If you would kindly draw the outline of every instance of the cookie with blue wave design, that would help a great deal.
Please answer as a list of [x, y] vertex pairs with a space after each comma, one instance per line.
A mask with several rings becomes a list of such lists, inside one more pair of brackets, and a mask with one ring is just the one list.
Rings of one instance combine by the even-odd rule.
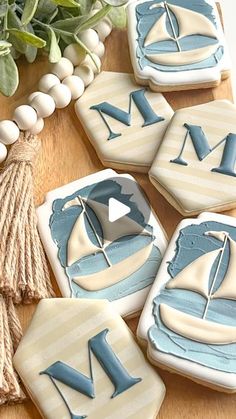
[[39, 230], [43, 243], [63, 297], [98, 299], [109, 299], [123, 316], [133, 315], [141, 309], [158, 270], [166, 245], [166, 240], [161, 226], [151, 209], [137, 182], [130, 175], [118, 175], [112, 170], [105, 170], [71, 183], [49, 193], [44, 204], [38, 209], [38, 220]]
[[144, 308], [138, 328], [138, 338], [148, 346], [148, 355], [151, 362], [171, 371], [176, 372], [204, 385], [225, 392], [236, 392], [236, 283], [235, 279], [236, 267], [236, 218], [210, 213], [203, 213], [196, 219], [185, 220], [180, 223], [172, 238]]
[[149, 85], [155, 91], [159, 92], [185, 90], [214, 87], [220, 84], [221, 80], [229, 77], [230, 71], [230, 59], [217, 7], [214, 0], [170, 0], [166, 1], [158, 0], [146, 1], [140, 0], [130, 4], [128, 8], [128, 30], [131, 58], [136, 81], [142, 85]]

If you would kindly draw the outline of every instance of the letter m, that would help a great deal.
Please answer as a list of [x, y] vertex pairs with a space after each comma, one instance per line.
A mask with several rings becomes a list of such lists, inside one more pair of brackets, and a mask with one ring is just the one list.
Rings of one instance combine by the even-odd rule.
[[91, 353], [93, 353], [113, 384], [115, 390], [111, 397], [113, 398], [124, 392], [142, 380], [139, 378], [135, 378], [131, 377], [111, 348], [106, 339], [108, 329], [106, 329], [91, 338], [88, 342], [88, 352], [90, 376], [88, 377], [63, 362], [59, 361], [55, 362], [45, 370], [40, 373], [40, 375], [45, 374], [49, 376], [52, 382], [65, 404], [71, 416], [71, 419], [82, 419], [87, 417], [83, 416], [75, 415], [71, 410], [56, 381], [58, 381], [83, 394], [90, 398], [95, 398]]
[[144, 120], [142, 127], [144, 127], [160, 122], [164, 120], [164, 118], [157, 115], [152, 108], [149, 103], [145, 96], [145, 89], [141, 89], [130, 93], [129, 98], [129, 108], [127, 112], [106, 102], [103, 102], [97, 105], [91, 106], [90, 109], [98, 111], [109, 132], [108, 140], [111, 140], [120, 136], [121, 136], [121, 133], [115, 133], [113, 132], [104, 116], [104, 114], [118, 121], [119, 121], [127, 126], [131, 126], [131, 115], [132, 101], [134, 102], [137, 108], [142, 116]]
[[188, 124], [184, 124], [184, 126], [187, 130], [186, 134], [179, 156], [173, 160], [171, 160], [171, 163], [187, 166], [188, 164], [182, 157], [188, 137], [189, 135], [191, 140], [199, 161], [203, 161], [207, 156], [214, 152], [215, 149], [224, 144], [221, 162], [219, 167], [210, 169], [211, 171], [230, 176], [236, 177], [235, 169], [236, 159], [236, 134], [229, 133], [228, 136], [223, 139], [211, 149], [207, 138], [204, 132], [200, 126], [192, 125]]

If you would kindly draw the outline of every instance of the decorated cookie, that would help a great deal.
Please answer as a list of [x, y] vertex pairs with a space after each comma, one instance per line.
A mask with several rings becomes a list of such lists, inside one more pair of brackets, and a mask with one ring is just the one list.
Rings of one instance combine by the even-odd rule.
[[134, 80], [133, 75], [124, 73], [102, 72], [76, 103], [75, 108], [77, 115], [81, 122], [86, 132], [88, 137], [104, 166], [138, 172], [148, 172], [172, 115], [173, 111], [169, 104], [161, 94], [155, 94], [147, 89], [139, 87]]
[[180, 223], [169, 245], [158, 274], [145, 306], [139, 325], [138, 332], [139, 339], [146, 342], [148, 346], [148, 356], [152, 362], [172, 371], [175, 371], [205, 385], [226, 392], [236, 392], [236, 386], [236, 251], [236, 218], [210, 213], [204, 213], [196, 219], [185, 220]]
[[236, 174], [235, 170], [236, 156], [236, 106], [227, 101], [220, 100], [189, 108], [178, 110], [175, 114], [165, 135], [149, 174], [152, 183], [176, 209], [184, 215], [195, 215], [205, 210], [218, 212], [236, 207]]
[[47, 196], [45, 204], [38, 208], [38, 221], [39, 231], [47, 254], [63, 296], [94, 299], [108, 299], [121, 314], [125, 316], [135, 313], [142, 308], [150, 287], [154, 280], [164, 252], [166, 247], [166, 240], [162, 229], [137, 183], [130, 175], [118, 175], [114, 170], [104, 170], [50, 192]]
[[161, 380], [146, 360], [125, 323], [116, 312], [112, 310], [111, 304], [103, 300], [49, 299], [40, 301], [29, 327], [21, 342], [14, 358], [14, 364], [29, 394], [35, 403], [43, 417], [47, 419], [86, 419], [117, 419], [121, 418], [155, 419], [165, 393], [165, 387]]
[[149, 85], [155, 91], [159, 92], [213, 87], [218, 85], [221, 80], [229, 76], [230, 62], [220, 20], [215, 1], [209, 0], [173, 0], [163, 1], [159, 0], [147, 1], [140, 0], [131, 3], [128, 7], [128, 32], [131, 58], [137, 82], [142, 85]]

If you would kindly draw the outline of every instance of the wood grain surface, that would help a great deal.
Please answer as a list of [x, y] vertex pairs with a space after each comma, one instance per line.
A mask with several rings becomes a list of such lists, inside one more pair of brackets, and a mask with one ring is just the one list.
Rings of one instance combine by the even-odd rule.
[[[83, 177], [102, 169], [103, 167], [89, 142], [75, 113], [73, 103], [67, 109], [57, 110], [52, 117], [46, 120], [45, 128], [41, 136], [42, 148], [35, 169], [35, 205], [43, 203], [45, 194], [49, 191], [72, 181]], [[166, 397], [160, 411], [158, 418], [163, 419], [192, 419], [196, 418], [213, 419], [232, 419], [236, 417], [236, 395], [227, 395], [207, 389], [180, 376], [157, 369], [164, 381], [167, 389]], [[37, 83], [39, 79], [49, 68], [46, 57], [39, 57], [36, 63], [29, 65], [24, 61], [19, 63], [21, 84], [13, 98], [6, 98], [0, 97], [0, 119], [11, 117], [12, 111], [18, 104], [26, 103], [27, 96], [37, 89]], [[174, 109], [195, 105], [217, 99], [232, 99], [230, 80], [226, 80], [218, 88], [165, 94], [168, 101]], [[134, 173], [134, 176], [144, 189], [153, 207], [170, 238], [175, 228], [182, 217], [165, 200], [150, 183], [147, 176]], [[103, 65], [103, 69], [113, 71], [132, 72], [128, 49], [126, 32], [114, 31], [105, 44], [107, 48]], [[21, 405], [0, 407], [0, 419], [40, 419], [40, 414], [30, 400]], [[18, 307], [19, 313], [23, 328], [26, 328], [35, 309], [35, 305]], [[131, 329], [135, 331], [138, 318], [127, 321]], [[55, 280], [52, 274], [52, 280], [59, 297], [60, 295]], [[236, 217], [236, 210], [227, 213]]]

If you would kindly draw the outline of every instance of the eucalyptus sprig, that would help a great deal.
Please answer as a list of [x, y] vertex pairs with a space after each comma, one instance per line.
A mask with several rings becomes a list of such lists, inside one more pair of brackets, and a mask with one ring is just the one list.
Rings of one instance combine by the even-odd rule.
[[30, 64], [35, 61], [39, 50], [46, 52], [51, 63], [58, 62], [65, 47], [70, 44], [77, 42], [88, 54], [92, 54], [81, 41], [79, 36], [81, 31], [89, 28], [93, 28], [101, 19], [108, 15], [114, 26], [121, 27], [125, 27], [126, 23], [125, 11], [122, 5], [127, 2], [124, 0], [99, 0], [101, 7], [95, 15], [90, 14], [97, 0], [0, 0], [0, 92], [6, 96], [12, 96], [15, 92], [19, 83], [19, 75], [16, 60], [23, 55]]

